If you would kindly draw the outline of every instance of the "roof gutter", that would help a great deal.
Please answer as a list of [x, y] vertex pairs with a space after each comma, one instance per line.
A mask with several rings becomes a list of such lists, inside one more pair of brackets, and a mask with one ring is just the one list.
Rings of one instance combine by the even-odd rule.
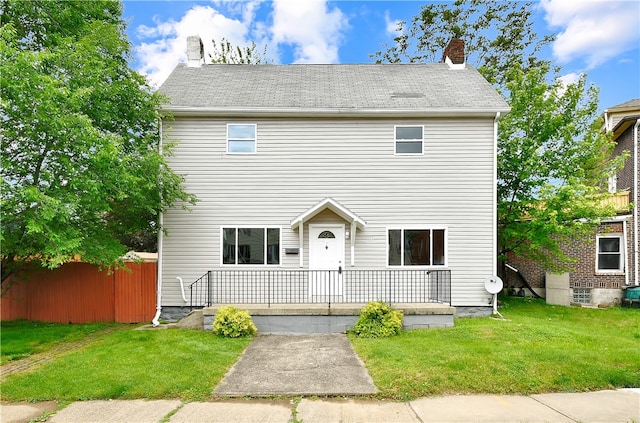
[[427, 109], [371, 109], [349, 108], [233, 108], [235, 109], [216, 107], [185, 107], [168, 105], [162, 109], [170, 112], [175, 116], [211, 116], [240, 117], [281, 117], [285, 115], [293, 117], [407, 117], [458, 117], [462, 115], [466, 117], [493, 117], [497, 113], [509, 113], [510, 107], [493, 109], [483, 108], [449, 108]]

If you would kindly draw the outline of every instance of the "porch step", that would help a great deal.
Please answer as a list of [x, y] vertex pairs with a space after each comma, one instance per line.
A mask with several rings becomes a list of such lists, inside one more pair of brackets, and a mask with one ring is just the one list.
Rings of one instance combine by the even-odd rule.
[[183, 318], [175, 324], [179, 327], [186, 328], [199, 329], [203, 328], [203, 310], [193, 310]]
[[[354, 326], [361, 309], [367, 305], [363, 304], [334, 304], [329, 307], [327, 304], [275, 304], [270, 306], [265, 304], [233, 304], [234, 307], [248, 311], [257, 327], [259, 332], [265, 334], [300, 334], [323, 333], [342, 333]], [[403, 326], [407, 329], [429, 328], [436, 327], [452, 327], [456, 308], [438, 303], [423, 303], [401, 304], [392, 304], [394, 309], [402, 311], [404, 315]], [[228, 304], [219, 304], [203, 309], [203, 329], [212, 331], [212, 325], [215, 315], [219, 309]]]

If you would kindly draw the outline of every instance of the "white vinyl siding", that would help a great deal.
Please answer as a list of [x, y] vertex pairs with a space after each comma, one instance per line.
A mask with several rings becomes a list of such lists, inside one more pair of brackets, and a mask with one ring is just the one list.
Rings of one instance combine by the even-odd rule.
[[[169, 163], [177, 173], [185, 176], [185, 188], [200, 200], [189, 212], [177, 205], [164, 213], [164, 224], [168, 232], [163, 241], [163, 305], [183, 305], [176, 276], [182, 277], [187, 285], [210, 270], [221, 267], [221, 227], [281, 227], [281, 251], [290, 248], [303, 248], [304, 268], [308, 268], [308, 225], [304, 223], [304, 245], [300, 246], [298, 231], [290, 228], [291, 220], [325, 198], [333, 198], [366, 221], [366, 227], [355, 234], [355, 269], [387, 269], [387, 229], [392, 228], [447, 228], [447, 269], [451, 269], [453, 305], [487, 306], [491, 297], [484, 289], [483, 279], [493, 274], [493, 191], [493, 118], [355, 119], [256, 119], [260, 141], [259, 154], [227, 154], [227, 124], [236, 122], [229, 119], [175, 117], [165, 132], [165, 143], [174, 139], [177, 143]], [[408, 155], [399, 160], [395, 159], [395, 126], [420, 126], [424, 128], [424, 155]], [[282, 253], [280, 259], [280, 268], [299, 269], [299, 255]], [[311, 223], [345, 223], [329, 210], [315, 216]], [[345, 262], [351, 263], [350, 240], [345, 243]]]

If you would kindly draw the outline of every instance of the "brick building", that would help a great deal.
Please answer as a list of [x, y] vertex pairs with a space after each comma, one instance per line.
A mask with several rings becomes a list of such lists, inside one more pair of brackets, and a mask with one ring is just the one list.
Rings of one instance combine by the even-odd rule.
[[[627, 150], [630, 154], [622, 169], [609, 182], [609, 188], [619, 213], [602, 222], [591, 239], [586, 242], [576, 242], [562, 246], [565, 252], [577, 260], [572, 271], [561, 275], [553, 275], [537, 264], [522, 258], [512, 255], [508, 257], [505, 276], [507, 286], [518, 288], [524, 285], [520, 276], [524, 278], [540, 296], [546, 297], [548, 302], [563, 304], [578, 303], [596, 306], [610, 305], [619, 303], [625, 287], [639, 285], [638, 264], [638, 135], [640, 123], [640, 99], [634, 99], [605, 110], [603, 130], [612, 134], [616, 145], [613, 155], [621, 155]], [[630, 204], [634, 205], [632, 209], [628, 208]]]

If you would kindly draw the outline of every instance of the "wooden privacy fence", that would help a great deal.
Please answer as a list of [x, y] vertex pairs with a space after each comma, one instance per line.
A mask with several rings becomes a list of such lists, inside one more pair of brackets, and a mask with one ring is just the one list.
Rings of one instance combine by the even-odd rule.
[[90, 264], [73, 262], [52, 270], [43, 269], [35, 271], [22, 281], [13, 284], [0, 301], [0, 320], [24, 319], [28, 320], [65, 323], [109, 322], [134, 323], [149, 321], [154, 317], [156, 309], [156, 276], [157, 262], [145, 262], [141, 263], [127, 262], [127, 267], [131, 270], [118, 270], [110, 274], [106, 271], [99, 271], [98, 267]]

